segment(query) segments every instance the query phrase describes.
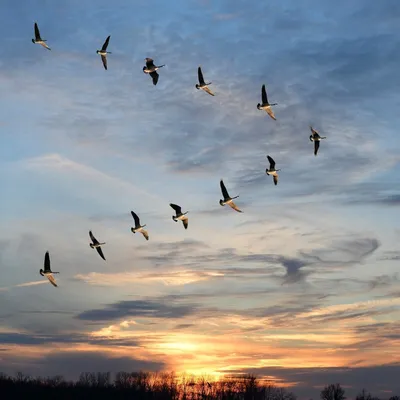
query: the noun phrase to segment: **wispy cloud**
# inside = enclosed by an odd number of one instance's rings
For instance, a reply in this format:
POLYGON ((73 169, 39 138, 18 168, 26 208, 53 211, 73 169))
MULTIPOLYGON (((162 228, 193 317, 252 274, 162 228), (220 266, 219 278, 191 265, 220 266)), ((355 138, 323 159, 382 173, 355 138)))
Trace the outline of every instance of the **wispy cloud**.
POLYGON ((133 318, 138 317, 167 318, 181 318, 194 312, 195 308, 190 305, 169 305, 155 301, 149 300, 134 300, 130 301, 122 301, 114 304, 110 304, 107 308, 101 309, 84 311, 76 316, 79 319, 93 321, 108 321, 131 317, 133 318))
POLYGON ((37 281, 27 282, 11 286, 12 287, 2 287, 1 286, 0 291, 5 291, 11 289, 11 288, 26 287, 34 286, 43 284, 47 283, 48 285, 48 281, 46 280, 40 280, 42 281, 37 281))
POLYGON ((211 279, 215 277, 221 277, 225 275, 219 271, 211 272, 192 271, 183 269, 181 270, 173 271, 162 273, 164 272, 144 273, 114 273, 104 274, 93 272, 86 275, 79 274, 74 277, 75 279, 83 281, 92 285, 107 286, 116 286, 129 285, 133 283, 150 284, 153 282, 160 282, 166 285, 177 285, 177 286, 189 284, 195 282, 211 279))
POLYGON ((153 199, 157 197, 141 189, 136 187, 130 183, 123 180, 117 177, 113 177, 94 168, 78 162, 69 159, 59 154, 47 154, 42 156, 29 159, 23 161, 23 166, 28 169, 42 171, 46 171, 52 174, 59 172, 62 173, 73 173, 78 177, 87 179, 88 180, 94 180, 100 184, 105 185, 109 188, 112 187, 118 190, 122 189, 129 192, 147 196, 153 199))

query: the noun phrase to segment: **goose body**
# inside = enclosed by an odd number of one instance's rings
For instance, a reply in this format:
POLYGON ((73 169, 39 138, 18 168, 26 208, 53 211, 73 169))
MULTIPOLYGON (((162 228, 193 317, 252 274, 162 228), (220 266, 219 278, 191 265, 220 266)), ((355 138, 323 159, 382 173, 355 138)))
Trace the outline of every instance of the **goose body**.
POLYGON ((180 206, 172 203, 170 203, 170 205, 175 211, 176 215, 171 217, 176 223, 178 220, 183 222, 184 228, 187 229, 188 227, 188 218, 186 214, 189 212, 182 213, 182 210, 180 206))
POLYGON ((145 74, 149 74, 152 79, 154 85, 158 85, 157 84, 159 78, 159 74, 157 72, 157 70, 166 65, 155 66, 153 58, 148 58, 145 58, 146 64, 147 65, 143 67, 143 71, 145 74))
POLYGON ((49 46, 45 43, 47 41, 43 39, 42 40, 40 33, 37 23, 35 21, 34 27, 35 39, 32 39, 32 42, 35 44, 39 44, 43 46, 45 48, 49 50, 51 50, 49 46))
POLYGON ((212 82, 206 83, 205 83, 200 65, 198 68, 198 76, 199 84, 196 84, 195 86, 197 90, 201 89, 212 96, 215 96, 213 92, 208 88, 208 85, 212 84, 212 82))
POLYGON ((261 91, 262 103, 258 103, 257 105, 257 109, 266 111, 270 117, 274 120, 276 120, 276 118, 273 111, 272 112, 271 106, 274 106, 278 104, 276 103, 269 104, 266 90, 265 85, 263 83, 261 91))
POLYGON ((45 276, 47 277, 49 281, 53 286, 57 287, 57 285, 54 277, 53 274, 57 274, 60 272, 51 271, 50 260, 49 252, 48 251, 45 253, 44 264, 44 269, 40 269, 39 271, 40 275, 45 276))
POLYGON ((100 55, 103 63, 104 68, 107 70, 107 54, 111 54, 111 52, 108 52, 107 49, 109 42, 110 38, 110 34, 106 39, 103 45, 101 50, 97 50, 96 53, 100 55))
POLYGON ((89 233, 90 238, 92 241, 93 242, 88 245, 93 249, 94 247, 98 253, 103 260, 106 260, 102 251, 101 246, 106 244, 105 242, 101 243, 95 238, 91 230, 89 233))
POLYGON ((226 188, 222 179, 220 181, 220 186, 222 194, 224 198, 223 201, 221 198, 219 202, 221 206, 229 205, 231 208, 238 212, 242 212, 236 205, 233 201, 233 199, 235 199, 239 197, 240 196, 230 197, 228 192, 226 188))
POLYGON ((266 174, 269 175, 273 176, 273 180, 275 185, 277 185, 278 181, 278 174, 277 172, 281 170, 279 169, 275 169, 275 161, 268 155, 267 157, 269 161, 270 164, 269 168, 266 169, 266 174))
POLYGON ((317 156, 318 150, 320 145, 320 141, 323 139, 326 139, 326 137, 321 137, 317 131, 310 126, 311 131, 312 133, 309 138, 310 140, 310 141, 314 142, 314 155, 317 156))
POLYGON ((142 233, 146 240, 149 240, 149 236, 147 231, 143 229, 146 225, 140 225, 140 220, 136 213, 135 214, 132 210, 131 213, 131 214, 135 222, 135 227, 131 227, 131 231, 135 234, 137 232, 138 232, 142 233))

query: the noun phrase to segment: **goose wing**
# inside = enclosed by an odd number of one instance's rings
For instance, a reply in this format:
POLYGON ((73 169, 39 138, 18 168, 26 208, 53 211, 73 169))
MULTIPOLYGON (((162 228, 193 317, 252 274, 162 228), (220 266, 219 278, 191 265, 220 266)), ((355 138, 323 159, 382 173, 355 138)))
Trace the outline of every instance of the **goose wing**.
POLYGON ((198 78, 200 85, 204 85, 205 83, 202 72, 200 65, 198 68, 198 78))
POLYGON ((314 142, 314 155, 316 156, 320 145, 320 141, 316 140, 314 142))
POLYGON ((171 203, 170 202, 170 206, 175 210, 176 214, 177 215, 181 213, 181 207, 178 205, 171 203))
POLYGON ((137 214, 132 211, 131 210, 131 214, 133 218, 135 223, 135 227, 139 227, 140 225, 140 220, 137 214))
POLYGON ((55 279, 53 275, 46 275, 46 276, 51 284, 56 287, 57 287, 57 285, 55 279))
POLYGON ((157 84, 159 77, 159 73, 158 75, 157 71, 154 71, 150 73, 151 79, 152 77, 153 85, 157 85, 157 84))
POLYGON ((146 67, 147 69, 151 69, 151 68, 155 67, 154 62, 155 61, 151 58, 147 58, 145 59, 146 61, 146 67))
POLYGON ((203 90, 209 94, 213 96, 215 96, 215 94, 206 86, 202 87, 203 90))
POLYGON ((91 240, 92 240, 93 244, 95 244, 95 245, 99 243, 98 241, 94 236, 92 232, 93 231, 89 231, 89 235, 91 240))
POLYGON ((182 221, 185 229, 189 228, 188 227, 188 217, 185 217, 182 221))
POLYGON ((268 104, 267 91, 266 93, 265 83, 264 85, 263 83, 261 92, 262 96, 262 103, 264 104, 268 104))
POLYGON ((100 247, 96 247, 96 249, 98 253, 103 260, 106 260, 102 251, 101 247, 99 246, 100 247))
POLYGON ((45 48, 49 50, 51 50, 51 48, 44 42, 39 43, 45 48))
POLYGON ((273 180, 275 185, 277 185, 278 181, 278 175, 276 174, 277 175, 273 175, 273 180))
POLYGON ((50 258, 48 250, 45 254, 44 263, 44 272, 49 272, 51 271, 50 262, 50 258))
POLYGON ((104 51, 106 51, 107 48, 109 43, 110 38, 110 34, 105 41, 103 45, 101 50, 104 51))
POLYGON ((224 198, 224 200, 229 199, 230 197, 226 188, 222 179, 220 181, 220 186, 222 194, 224 198))
POLYGON ((276 120, 276 118, 274 114, 274 113, 271 108, 266 108, 266 111, 270 117, 274 120, 276 120))
POLYGON ((35 36, 35 40, 37 41, 41 41, 41 38, 39 29, 37 23, 35 22, 34 26, 35 36))
POLYGON ((274 169, 275 167, 275 161, 268 155, 267 154, 267 158, 270 164, 270 169, 274 169))
POLYGON ((231 205, 229 206, 238 212, 242 212, 240 213, 244 212, 240 210, 234 202, 231 202, 227 204, 231 205))
POLYGON ((142 229, 141 233, 142 233, 146 240, 149 240, 149 236, 147 231, 143 229, 142 229))
POLYGON ((107 70, 107 59, 106 55, 101 55, 102 62, 105 69, 107 70))

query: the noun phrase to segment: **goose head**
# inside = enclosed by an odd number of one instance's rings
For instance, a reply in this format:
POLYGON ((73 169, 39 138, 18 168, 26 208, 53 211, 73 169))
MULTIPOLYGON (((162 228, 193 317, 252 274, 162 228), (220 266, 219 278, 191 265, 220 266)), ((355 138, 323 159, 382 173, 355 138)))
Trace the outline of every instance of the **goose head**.
POLYGON ((313 141, 313 135, 310 135, 309 139, 310 137, 310 141, 313 141))
POLYGON ((33 40, 32 38, 32 43, 36 44, 34 43, 36 43, 34 38, 33 40))
POLYGON ((220 205, 223 206, 224 206, 224 203, 222 199, 220 199, 219 202, 220 205))
POLYGON ((259 102, 257 105, 257 109, 261 110, 259 109, 261 109, 261 105, 259 102))
POLYGON ((44 272, 43 269, 40 269, 39 274, 40 272, 40 275, 44 276, 44 272))
POLYGON ((198 89, 200 89, 200 85, 198 84, 195 85, 196 89, 200 90, 198 89))
POLYGON ((93 250, 94 246, 92 243, 89 243, 89 245, 93 250))
POLYGON ((145 72, 146 68, 146 66, 143 67, 143 72, 145 72))
POLYGON ((136 232, 134 228, 132 226, 131 228, 131 232, 135 234, 136 232))

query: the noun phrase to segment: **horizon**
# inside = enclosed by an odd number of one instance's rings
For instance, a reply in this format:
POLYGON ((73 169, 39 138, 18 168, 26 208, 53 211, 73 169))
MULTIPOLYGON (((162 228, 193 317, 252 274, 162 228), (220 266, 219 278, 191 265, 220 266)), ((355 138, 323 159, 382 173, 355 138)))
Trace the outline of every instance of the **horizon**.
POLYGON ((28 5, 7 0, 1 2, 3 47, 0 74, 2 86, 0 152, 0 372, 36 375, 62 375, 68 380, 83 370, 115 373, 120 370, 174 371, 218 377, 238 373, 267 377, 303 398, 315 397, 323 385, 339 382, 353 398, 363 387, 377 397, 400 393, 400 283, 398 270, 400 229, 398 225, 400 142, 395 128, 400 121, 397 109, 400 4, 394 0, 366 5, 363 1, 294 0, 248 3, 243 0, 179 0, 170 4, 157 0, 149 2, 61 1, 31 0, 28 5), (243 214, 219 205, 221 178, 243 214), (142 70, 147 56, 162 66, 156 87, 142 70), (277 120, 257 108, 264 83, 277 120), (173 221, 171 203, 179 204, 189 217, 188 229, 173 221), (39 274, 47 250, 58 288, 39 274), (132 209, 149 232, 148 242, 140 233, 132 234, 132 209), (216 97, 196 89, 198 65, 216 97), (314 157, 310 125, 326 138, 314 157), (277 186, 266 172, 269 154, 280 171, 277 186), (35 21, 51 51, 32 43, 35 21), (106 262, 89 245, 89 230, 102 245, 106 262), (97 51, 109 34, 107 71, 97 51))
MULTIPOLYGON (((62 376, 34 377, 25 375, 19 371, 14 377, 0 373, 0 386, 5 393, 21 395, 25 392, 39 394, 38 389, 42 395, 58 392, 59 395, 68 391, 76 396, 84 389, 87 397, 88 389, 92 389, 92 396, 96 395, 115 392, 121 397, 125 394, 129 396, 134 391, 136 395, 143 396, 147 393, 151 393, 156 398, 161 394, 163 398, 180 399, 201 397, 210 399, 243 398, 250 396, 254 399, 264 400, 273 399, 298 400, 298 396, 287 388, 275 384, 267 379, 260 379, 253 375, 249 374, 241 376, 226 376, 222 379, 214 381, 209 380, 207 376, 189 376, 185 374, 178 375, 174 372, 148 372, 142 371, 132 372, 120 371, 114 375, 109 372, 87 372, 81 372, 78 379, 74 381, 67 381, 62 376)), ((337 383, 332 383, 321 387, 320 398, 324 400, 338 400, 353 399, 346 396, 346 388, 337 383)), ((364 388, 359 390, 353 400, 398 400, 399 396, 394 395, 383 397, 373 396, 364 388)))

